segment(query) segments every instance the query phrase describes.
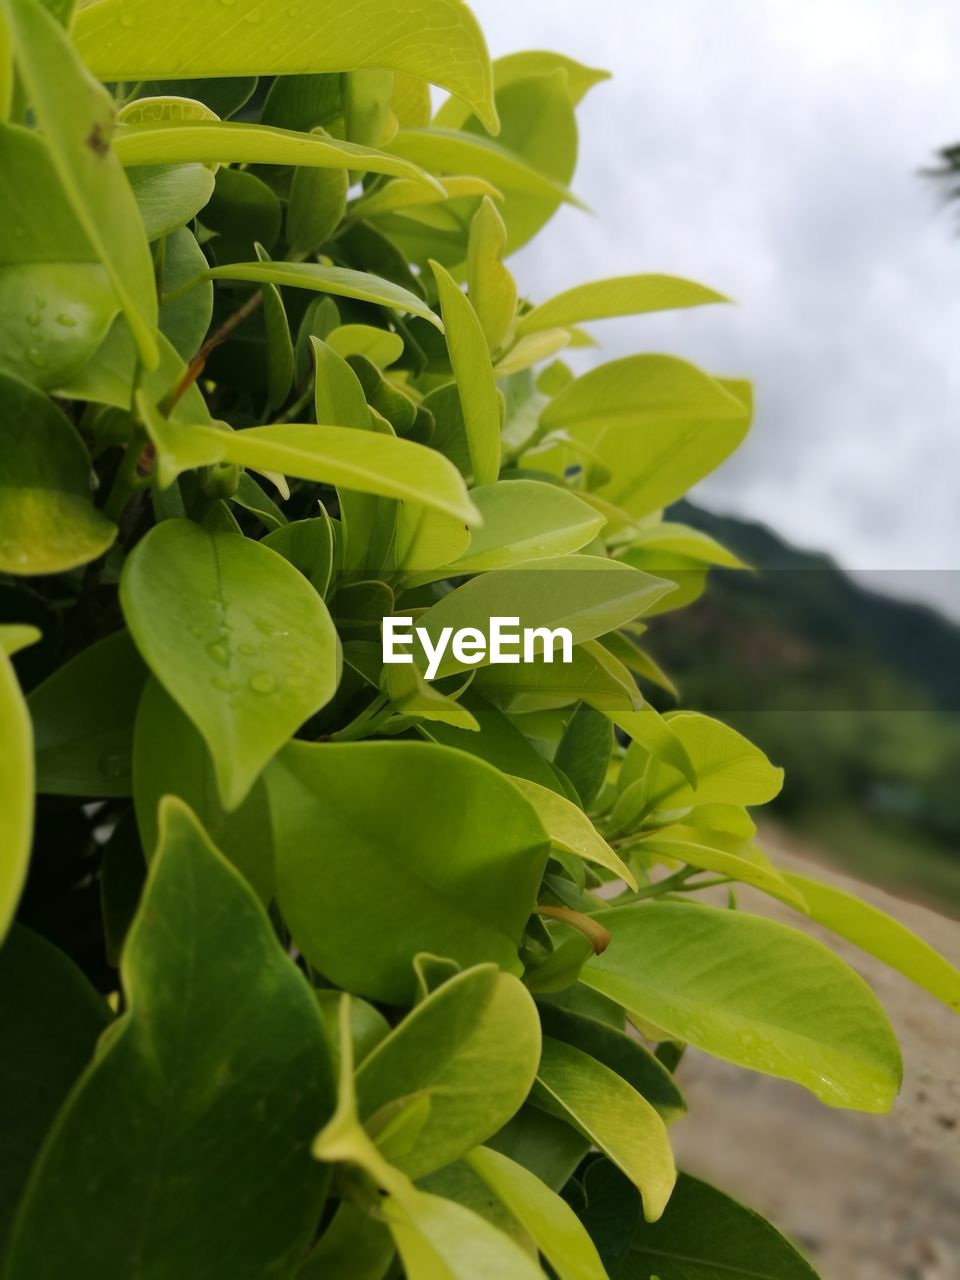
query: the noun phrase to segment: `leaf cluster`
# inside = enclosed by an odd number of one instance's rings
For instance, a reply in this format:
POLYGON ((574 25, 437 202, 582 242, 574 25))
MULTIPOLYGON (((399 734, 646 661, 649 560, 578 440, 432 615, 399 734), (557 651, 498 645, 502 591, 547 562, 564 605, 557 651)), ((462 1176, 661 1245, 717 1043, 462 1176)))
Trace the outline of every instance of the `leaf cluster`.
POLYGON ((780 791, 782 772, 738 732, 693 711, 657 714, 641 687, 670 682, 642 646, 645 619, 696 595, 711 565, 739 563, 712 539, 662 519, 661 511, 738 447, 751 421, 750 387, 666 355, 634 355, 574 376, 557 353, 592 343, 588 322, 723 300, 704 286, 662 275, 620 275, 532 304, 504 263, 573 196, 577 103, 605 75, 554 53, 520 53, 490 64, 478 26, 460 0, 337 0, 275 8, 259 0, 0 1, 0 638, 1 1003, 4 1028, 0 1234, 5 1280, 294 1277, 628 1277, 702 1274, 811 1276, 808 1266, 769 1225, 675 1169, 667 1129, 685 1110, 672 1070, 685 1044, 807 1087, 829 1105, 886 1111, 900 1084, 899 1049, 879 1004, 857 975, 807 934, 695 896, 711 884, 749 884, 881 955, 955 1007, 959 976, 909 932, 842 894, 780 871, 757 845, 749 810, 780 791), (511 615, 524 627, 569 627, 575 660, 492 666, 383 666, 380 627, 391 614, 413 615, 429 636, 511 615), (429 84, 452 94, 433 114, 429 84))

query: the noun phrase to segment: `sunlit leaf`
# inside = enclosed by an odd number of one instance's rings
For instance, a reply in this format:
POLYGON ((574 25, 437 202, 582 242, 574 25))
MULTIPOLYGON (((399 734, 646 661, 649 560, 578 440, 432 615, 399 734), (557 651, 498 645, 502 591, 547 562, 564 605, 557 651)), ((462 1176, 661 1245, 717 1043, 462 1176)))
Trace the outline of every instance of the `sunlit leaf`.
POLYGON ((872 1112, 888 1111, 900 1087, 902 1067, 895 1037, 878 1002, 861 978, 821 944, 792 929, 752 915, 686 903, 654 902, 604 910, 595 917, 614 937, 606 952, 589 960, 580 979, 671 1036, 739 1065, 801 1083, 828 1105, 872 1112))

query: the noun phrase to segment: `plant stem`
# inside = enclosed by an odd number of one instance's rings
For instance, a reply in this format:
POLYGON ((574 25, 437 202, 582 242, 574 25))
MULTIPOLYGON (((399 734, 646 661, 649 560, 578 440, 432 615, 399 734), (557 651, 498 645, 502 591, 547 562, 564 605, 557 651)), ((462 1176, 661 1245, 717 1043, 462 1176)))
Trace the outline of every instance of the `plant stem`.
POLYGON ((225 341, 235 329, 254 313, 263 302, 263 291, 258 289, 237 310, 232 313, 204 343, 177 384, 160 406, 162 412, 168 416, 187 390, 196 382, 203 370, 207 360, 214 349, 225 341))
POLYGON ((128 443, 103 508, 104 514, 113 521, 117 521, 136 486, 138 464, 142 454, 144 440, 139 432, 135 432, 128 443))

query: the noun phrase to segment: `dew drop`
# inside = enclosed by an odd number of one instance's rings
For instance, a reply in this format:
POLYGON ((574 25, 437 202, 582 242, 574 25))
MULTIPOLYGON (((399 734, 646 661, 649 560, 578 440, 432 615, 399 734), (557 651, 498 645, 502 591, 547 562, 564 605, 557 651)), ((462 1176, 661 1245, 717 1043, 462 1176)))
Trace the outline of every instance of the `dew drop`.
POLYGON ((236 685, 233 681, 221 676, 215 676, 211 681, 212 686, 219 690, 227 693, 232 692, 236 689, 236 685))
POLYGON ((78 321, 71 315, 65 312, 57 315, 56 319, 58 324, 64 327, 75 327, 78 321))
POLYGON ((27 316, 27 322, 32 327, 36 327, 40 324, 41 318, 39 314, 35 313, 29 313, 27 316))
POLYGON ((239 645, 239 653, 246 655, 252 655, 255 651, 255 646, 245 642, 239 645))
POLYGON ((211 658, 221 666, 225 666, 229 665, 230 657, 229 651, 226 645, 221 640, 207 645, 207 651, 211 658))
POLYGON ((36 347, 28 349, 27 356, 31 364, 38 368, 42 368, 46 365, 46 361, 42 354, 36 347))
POLYGON ((250 688, 255 692, 263 694, 267 694, 273 692, 276 686, 275 678, 269 672, 256 672, 251 677, 249 683, 250 688))

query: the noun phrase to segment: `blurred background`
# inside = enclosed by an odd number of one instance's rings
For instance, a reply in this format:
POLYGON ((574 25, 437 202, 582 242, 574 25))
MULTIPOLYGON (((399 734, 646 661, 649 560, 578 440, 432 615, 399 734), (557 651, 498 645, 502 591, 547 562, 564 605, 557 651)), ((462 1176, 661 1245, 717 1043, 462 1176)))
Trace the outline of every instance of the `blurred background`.
MULTIPOLYGON (((572 353, 577 367, 641 350, 679 354, 717 373, 755 380, 756 426, 739 452, 669 515, 712 533, 760 572, 715 571, 695 605, 652 621, 649 646, 677 681, 679 702, 714 713, 744 731, 787 770, 787 785, 762 835, 780 860, 869 883, 869 899, 897 915, 950 958, 960 960, 960 314, 960 202, 947 199, 960 184, 960 153, 945 151, 960 140, 960 7, 948 0, 680 0, 471 0, 496 56, 522 48, 552 48, 613 73, 580 107, 580 162, 572 185, 597 216, 564 207, 537 241, 511 260, 522 289, 539 300, 583 279, 653 270, 692 277, 729 295, 738 304, 592 325, 602 348, 572 353)), ((960 1275, 960 1043, 955 1017, 859 957, 855 962, 884 1000, 905 1043, 906 1083, 893 1123, 827 1111, 788 1086, 691 1058, 683 1068, 698 1127, 677 1135, 686 1167, 735 1189, 805 1246, 826 1280, 949 1280, 960 1275)))

